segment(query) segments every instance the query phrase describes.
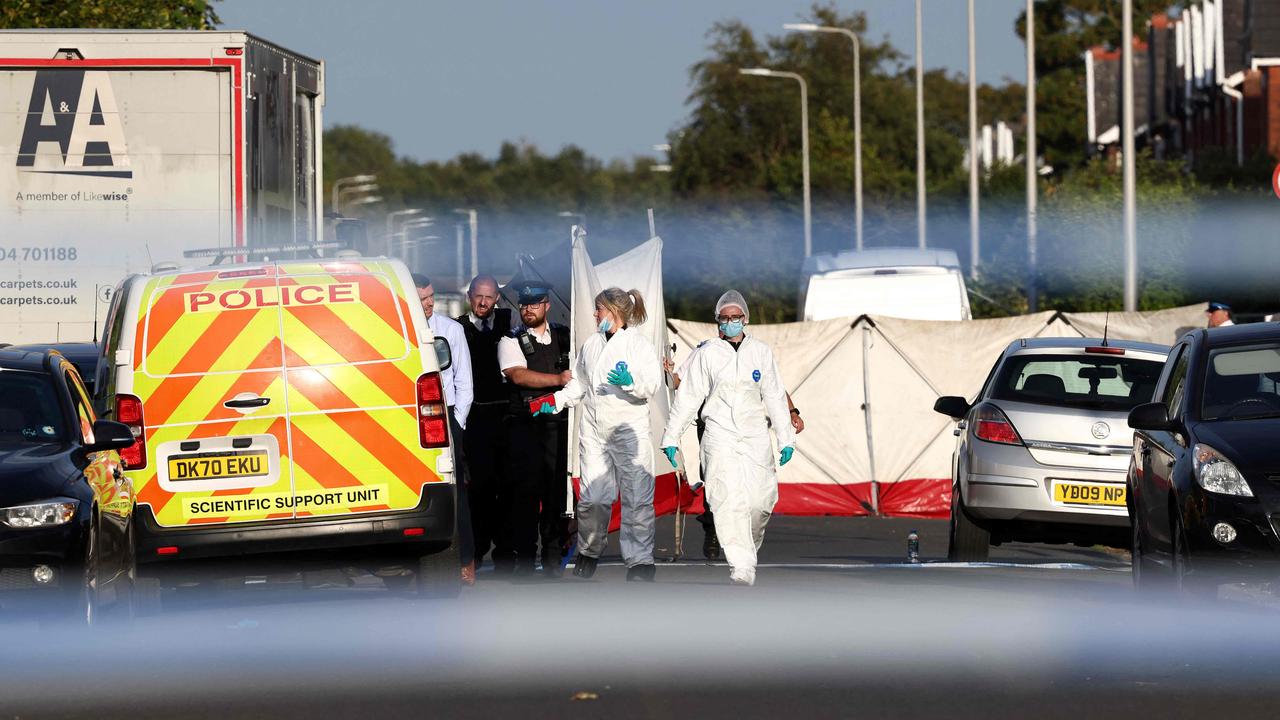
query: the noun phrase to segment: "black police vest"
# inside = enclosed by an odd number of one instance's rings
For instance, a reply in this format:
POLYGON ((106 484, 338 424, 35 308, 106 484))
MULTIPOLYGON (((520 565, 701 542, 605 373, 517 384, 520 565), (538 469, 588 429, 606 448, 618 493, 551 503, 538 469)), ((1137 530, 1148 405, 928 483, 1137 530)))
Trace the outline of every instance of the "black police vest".
MULTIPOLYGON (((552 323, 550 327, 551 333, 551 344, 539 344, 526 330, 523 326, 516 328, 510 335, 515 338, 525 358, 528 369, 538 372, 550 374, 557 374, 569 369, 569 360, 570 340, 568 328, 552 323)), ((558 391, 562 386, 539 388, 523 388, 508 381, 509 411, 514 417, 528 418, 530 414, 528 403, 535 398, 558 391)), ((558 415, 557 418, 568 416, 558 415)))
POLYGON ((463 327, 471 358, 475 403, 491 403, 508 401, 507 392, 499 367, 497 356, 497 345, 500 339, 508 335, 512 328, 512 311, 505 308, 495 308, 491 316, 492 322, 489 330, 483 331, 476 328, 468 314, 456 318, 463 327))

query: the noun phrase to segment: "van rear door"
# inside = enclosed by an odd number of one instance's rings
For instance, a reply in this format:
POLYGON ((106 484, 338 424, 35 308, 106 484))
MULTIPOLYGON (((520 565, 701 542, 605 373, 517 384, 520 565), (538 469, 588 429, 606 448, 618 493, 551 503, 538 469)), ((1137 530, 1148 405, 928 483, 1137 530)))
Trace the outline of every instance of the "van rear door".
POLYGON ((288 444, 279 287, 273 266, 263 266, 157 277, 147 282, 143 291, 141 321, 135 347, 133 391, 142 402, 148 464, 134 476, 140 503, 150 504, 159 525, 170 527, 216 523, 239 523, 293 518, 288 444))
POLYGON ((418 506, 425 483, 440 482, 436 462, 443 450, 420 447, 417 415, 417 379, 426 370, 408 305, 413 288, 402 287, 392 264, 377 261, 282 264, 281 293, 292 293, 292 301, 282 306, 284 361, 289 400, 290 456, 295 482, 297 516, 306 516, 405 510, 418 506))

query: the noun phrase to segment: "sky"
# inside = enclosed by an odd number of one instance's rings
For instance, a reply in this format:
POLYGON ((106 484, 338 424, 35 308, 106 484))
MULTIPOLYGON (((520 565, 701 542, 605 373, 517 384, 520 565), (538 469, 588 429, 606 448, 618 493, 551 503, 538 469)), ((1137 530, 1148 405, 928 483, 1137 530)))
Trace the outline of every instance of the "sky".
MULTIPOLYGON (((809 20, 810 0, 225 0, 215 6, 227 30, 245 30, 327 63, 325 125, 353 124, 390 135, 397 153, 418 160, 447 160, 465 151, 493 157, 504 140, 529 142, 550 154, 571 143, 604 160, 658 155, 653 148, 688 115, 689 67, 707 56, 707 31, 719 20, 740 19, 761 36, 782 33, 782 23, 809 20)), ((976 0, 978 80, 994 84, 1025 79, 1025 49, 1013 29, 1024 0, 976 0)), ((967 67, 966 8, 965 0, 923 0, 924 66, 964 74, 967 67)), ((914 50, 914 3, 910 0, 834 0, 840 13, 866 12, 870 39, 887 38, 909 57, 914 50)))

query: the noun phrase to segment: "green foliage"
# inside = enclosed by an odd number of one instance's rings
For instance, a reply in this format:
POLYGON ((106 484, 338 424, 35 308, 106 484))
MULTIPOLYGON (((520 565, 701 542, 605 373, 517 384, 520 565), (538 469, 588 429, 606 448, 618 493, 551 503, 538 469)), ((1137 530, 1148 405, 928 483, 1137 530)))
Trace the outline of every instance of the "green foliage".
MULTIPOLYGON (((809 85, 811 181, 814 197, 847 197, 854 180, 852 44, 845 35, 792 33, 760 39, 741 22, 729 21, 716 24, 709 33, 709 57, 691 67, 690 122, 671 134, 674 193, 685 198, 799 196, 801 188, 801 125, 798 86, 790 80, 741 76, 739 68, 762 67, 797 72, 809 85)), ((915 194, 915 104, 913 68, 902 65, 906 58, 887 41, 871 42, 864 14, 841 15, 833 5, 814 5, 812 15, 818 25, 847 28, 863 39, 860 55, 864 190, 867 203, 907 203, 915 194)), ((955 184, 967 142, 967 82, 935 69, 925 74, 926 172, 931 190, 955 184)), ((1020 118, 1022 87, 1012 83, 1001 88, 980 86, 980 122, 1020 118)))
POLYGON ((0 28, 89 28, 120 29, 214 29, 221 21, 212 5, 219 0, 5 0, 0 6, 0 28))

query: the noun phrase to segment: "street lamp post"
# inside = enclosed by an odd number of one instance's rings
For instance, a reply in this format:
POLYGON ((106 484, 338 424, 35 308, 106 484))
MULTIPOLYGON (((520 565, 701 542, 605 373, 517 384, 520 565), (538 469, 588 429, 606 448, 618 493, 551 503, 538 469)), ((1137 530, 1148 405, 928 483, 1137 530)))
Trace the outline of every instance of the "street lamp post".
POLYGON ((372 183, 377 180, 377 176, 373 174, 362 174, 358 175, 339 178, 335 181, 331 189, 331 209, 337 213, 340 199, 340 193, 345 186, 372 183))
POLYGON ((1135 187, 1134 102, 1132 0, 1123 0, 1122 38, 1123 90, 1122 144, 1124 224, 1124 310, 1130 312, 1136 311, 1138 304, 1135 187))
POLYGON ((967 7, 968 51, 968 102, 969 124, 969 181, 970 203, 970 278, 977 279, 980 265, 979 165, 976 87, 976 30, 974 0, 968 0, 967 7))
POLYGON ((821 26, 811 23, 784 24, 784 29, 802 32, 831 33, 843 34, 853 42, 854 109, 853 120, 854 125, 855 161, 854 175, 855 183, 855 249, 859 251, 864 249, 863 231, 862 151, 860 96, 860 41, 856 33, 846 28, 827 26, 821 26))
POLYGON ((918 244, 921 249, 927 248, 927 225, 925 169, 925 146, 923 96, 923 60, 921 0, 915 0, 915 55, 917 146, 917 176, 918 244))
POLYGON ((424 211, 420 208, 410 208, 388 213, 386 217, 386 229, 384 237, 385 249, 385 254, 390 255, 392 238, 394 233, 396 220, 401 217, 405 217, 419 214, 424 211))
POLYGON ((1029 275, 1028 298, 1028 310, 1035 313, 1038 309, 1038 251, 1037 228, 1036 109, 1035 41, 1034 0, 1026 0, 1026 54, 1027 72, 1026 95, 1027 114, 1026 159, 1027 237, 1029 275))
POLYGON ((739 70, 740 74, 761 77, 770 77, 791 79, 796 81, 800 84, 802 129, 802 167, 803 189, 804 247, 804 257, 808 258, 812 253, 810 184, 809 141, 807 102, 807 84, 803 77, 796 73, 781 71, 777 71, 765 68, 748 68, 739 70))
POLYGON ((412 250, 410 246, 417 245, 418 241, 411 238, 411 231, 434 226, 434 218, 423 216, 410 219, 401 224, 399 231, 395 234, 394 243, 390 249, 391 254, 398 254, 412 270, 419 270, 419 260, 416 246, 412 250))
POLYGON ((453 212, 459 214, 467 215, 468 217, 470 248, 470 264, 472 278, 478 274, 478 217, 477 210, 472 208, 455 208, 453 212))

